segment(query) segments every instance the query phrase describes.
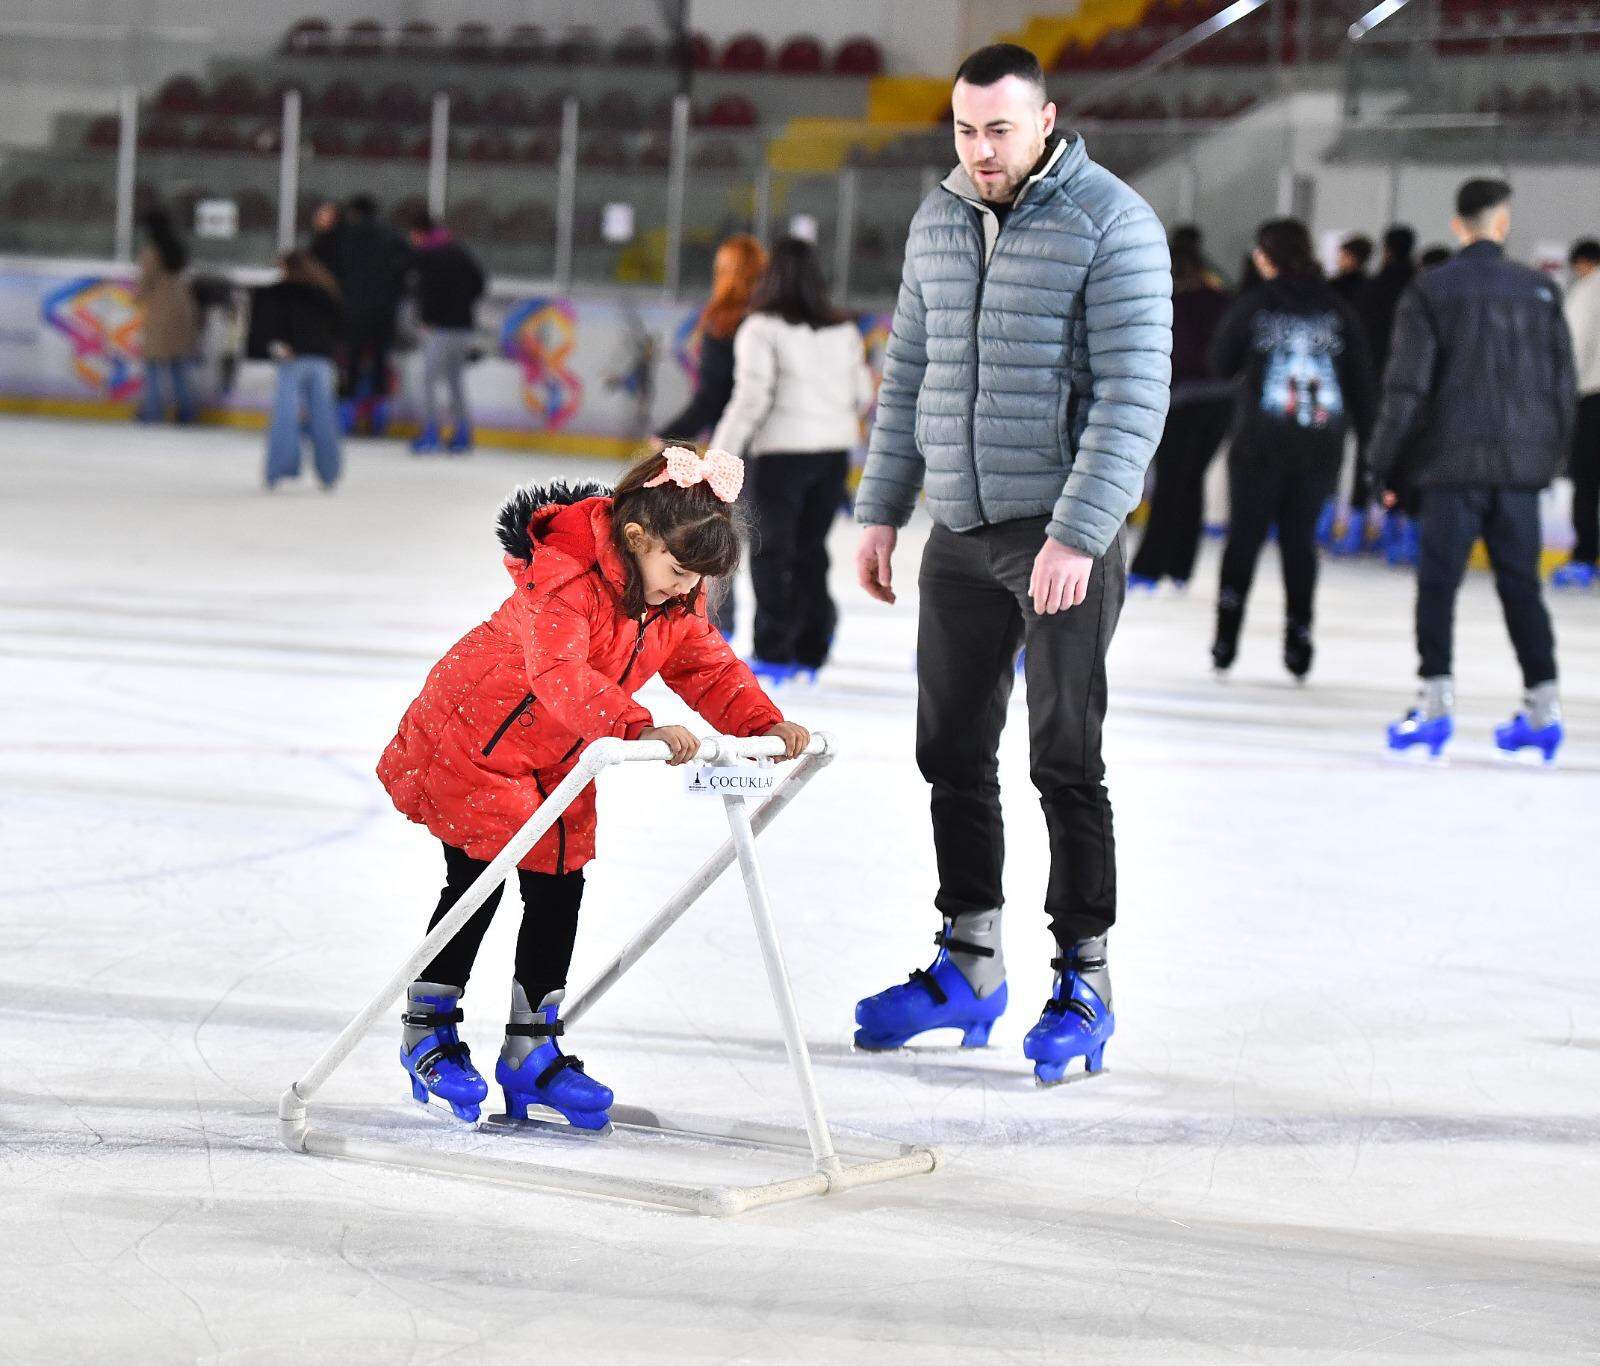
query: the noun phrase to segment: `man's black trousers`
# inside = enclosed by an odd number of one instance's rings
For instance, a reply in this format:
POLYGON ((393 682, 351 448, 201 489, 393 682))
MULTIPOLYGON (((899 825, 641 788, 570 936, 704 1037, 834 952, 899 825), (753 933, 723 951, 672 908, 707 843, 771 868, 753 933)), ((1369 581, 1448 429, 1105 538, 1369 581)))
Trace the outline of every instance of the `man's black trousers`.
POLYGON ((1106 655, 1127 590, 1121 537, 1093 567, 1084 603, 1049 617, 1035 614, 1028 592, 1034 560, 1044 543, 1047 519, 1040 516, 957 534, 936 525, 923 555, 919 584, 917 760, 932 789, 931 810, 940 886, 935 905, 944 916, 1001 907, 1004 846, 998 774, 998 745, 1016 672, 1017 651, 1025 647, 1024 674, 1027 694, 1032 778, 1044 812, 1051 851, 1046 910, 1059 945, 1104 933, 1115 920, 1116 885, 1112 811, 1105 785, 1100 739, 1107 701, 1106 655))
POLYGON ((1543 599, 1539 573, 1542 542, 1538 490, 1479 486, 1435 486, 1422 489, 1416 612, 1416 632, 1420 658, 1419 677, 1428 678, 1452 675, 1455 602, 1473 545, 1480 537, 1485 544, 1508 629, 1527 689, 1557 677, 1552 626, 1543 599))

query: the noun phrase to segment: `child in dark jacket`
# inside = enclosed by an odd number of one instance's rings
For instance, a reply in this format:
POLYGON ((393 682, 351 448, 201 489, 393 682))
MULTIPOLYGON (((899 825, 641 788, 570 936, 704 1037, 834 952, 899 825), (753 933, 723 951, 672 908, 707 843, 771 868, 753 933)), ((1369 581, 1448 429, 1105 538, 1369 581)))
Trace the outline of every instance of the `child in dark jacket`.
POLYGON ((1229 465, 1231 510, 1229 535, 1222 562, 1213 663, 1220 672, 1232 666, 1258 556, 1272 526, 1276 527, 1286 600, 1284 666, 1299 680, 1309 672, 1313 656, 1312 627, 1317 568, 1316 525, 1322 506, 1336 488, 1347 430, 1353 426, 1364 442, 1374 418, 1375 388, 1368 344, 1358 316, 1327 283, 1313 254, 1309 231, 1297 220, 1283 219, 1261 225, 1252 259, 1263 281, 1243 294, 1220 323, 1210 351, 1213 371, 1237 381, 1229 465))
MULTIPOLYGON (((727 573, 740 551, 733 505, 744 477, 741 461, 721 451, 702 458, 676 447, 637 464, 609 496, 598 486, 522 490, 500 512, 500 532, 515 590, 495 614, 456 643, 435 666, 378 764, 378 775, 399 810, 443 843, 448 878, 429 928, 445 916, 490 861, 574 767, 586 745, 605 736, 663 741, 678 764, 694 757, 699 740, 683 726, 658 727, 633 694, 656 674, 721 734, 781 737, 789 759, 803 752, 810 735, 784 717, 706 617, 703 579, 727 573)), ((496 1072, 511 1116, 525 1117, 529 1104, 555 1110, 575 1127, 602 1129, 614 1096, 555 1044, 587 865, 594 855, 596 805, 590 784, 518 866, 524 913, 517 946, 510 1019, 496 1072)), ((455 1031, 471 965, 498 902, 498 890, 439 953, 410 988, 401 1056, 417 1101, 443 1100, 462 1120, 475 1121, 488 1088, 455 1031)))

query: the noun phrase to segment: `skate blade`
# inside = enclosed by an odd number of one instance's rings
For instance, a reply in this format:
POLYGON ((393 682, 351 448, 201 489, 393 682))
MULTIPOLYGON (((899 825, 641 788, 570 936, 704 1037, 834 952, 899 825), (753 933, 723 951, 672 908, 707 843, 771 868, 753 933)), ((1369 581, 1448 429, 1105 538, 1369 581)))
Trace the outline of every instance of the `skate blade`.
POLYGON ((1056 1079, 1046 1080, 1035 1074, 1035 1084, 1038 1089, 1049 1089, 1091 1081, 1109 1074, 1111 1069, 1103 1067, 1097 1071, 1073 1070, 1056 1079))
POLYGON ((1424 745, 1415 745, 1402 749, 1387 748, 1385 752, 1389 761, 1396 764, 1422 768, 1445 769, 1450 767, 1449 750, 1443 750, 1436 756, 1424 745))
POLYGON ((453 1128, 473 1130, 481 1128, 484 1122, 481 1117, 469 1120, 457 1115, 448 1102, 430 1094, 430 1099, 426 1101, 419 1101, 412 1097, 412 1104, 416 1109, 424 1113, 430 1121, 453 1128))
POLYGON ((583 1128, 572 1124, 553 1110, 538 1106, 538 1114, 534 1113, 535 1107, 530 1107, 528 1118, 518 1119, 504 1113, 488 1116, 479 1123, 479 1131, 503 1134, 548 1134, 569 1140, 592 1141, 609 1137, 615 1130, 609 1119, 600 1129, 583 1128))
POLYGON ((1531 769, 1535 771, 1550 771, 1559 767, 1559 749, 1547 761, 1542 751, 1536 747, 1526 746, 1514 751, 1506 750, 1496 746, 1496 753, 1501 763, 1507 766, 1531 769))

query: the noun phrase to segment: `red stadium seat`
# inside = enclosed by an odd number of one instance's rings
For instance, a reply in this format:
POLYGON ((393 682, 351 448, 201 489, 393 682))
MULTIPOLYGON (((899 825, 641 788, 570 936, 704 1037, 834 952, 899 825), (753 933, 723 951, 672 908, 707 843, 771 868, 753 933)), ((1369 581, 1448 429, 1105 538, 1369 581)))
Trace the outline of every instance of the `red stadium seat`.
POLYGON ((484 104, 483 115, 485 122, 501 127, 525 125, 533 121, 533 109, 526 96, 517 88, 501 87, 492 92, 484 104))
POLYGON ((366 97, 359 86, 351 80, 339 80, 329 84, 315 100, 313 112, 317 116, 329 119, 357 119, 365 116, 367 109, 366 97))
POLYGON ((719 98, 712 106, 704 119, 708 126, 726 128, 755 127, 759 122, 759 116, 753 103, 745 96, 736 93, 719 98))
POLYGON ((822 72, 826 66, 821 43, 811 35, 797 35, 787 40, 778 52, 775 63, 776 70, 785 74, 813 74, 822 72))
POLYGON ((226 78, 213 89, 211 100, 211 111, 216 114, 231 117, 255 115, 264 112, 261 92, 253 80, 246 75, 236 74, 226 78))
POLYGON ((468 146, 465 156, 466 161, 478 163, 500 163, 512 161, 516 156, 516 147, 510 136, 498 128, 478 133, 468 146))
POLYGON ((601 128, 614 131, 627 131, 637 129, 642 125, 642 116, 638 101, 630 92, 622 90, 608 91, 599 98, 592 113, 592 123, 601 128))
POLYGON ((405 150, 400 134, 393 127, 379 126, 366 131, 357 147, 357 154, 364 158, 373 159, 393 159, 402 156, 405 150))
POLYGON ((656 170, 665 170, 670 166, 671 154, 669 139, 663 135, 656 135, 649 139, 641 149, 638 159, 638 164, 641 169, 656 170))
POLYGON ((613 46, 611 52, 611 59, 616 65, 638 67, 655 65, 662 56, 661 49, 648 31, 640 28, 632 28, 625 31, 613 46))
POLYGON ((557 128, 562 124, 564 103, 568 92, 556 91, 545 96, 533 110, 532 121, 536 126, 544 128, 557 128))
POLYGON ((593 64, 601 60, 604 50, 595 29, 585 25, 570 27, 555 44, 552 54, 553 61, 565 66, 593 64))
POLYGON ((686 54, 689 63, 695 70, 706 70, 715 66, 715 56, 711 41, 702 33, 696 32, 690 34, 686 41, 687 53, 682 52, 676 43, 669 45, 666 56, 673 66, 679 66, 686 54))
POLYGON ((543 29, 536 24, 524 23, 513 26, 498 50, 498 58, 503 62, 515 64, 531 63, 546 60, 548 55, 548 46, 543 29))
POLYGON ((280 122, 270 121, 261 124, 246 137, 244 143, 244 150, 253 154, 266 155, 278 155, 281 151, 282 140, 280 122))
POLYGON ((140 150, 154 152, 172 151, 184 147, 186 140, 181 126, 168 120, 158 118, 147 121, 139 131, 137 143, 140 150))
POLYGON ((155 108, 159 113, 173 115, 189 115, 204 112, 208 106, 205 94, 197 79, 187 75, 179 75, 170 79, 161 87, 156 100, 155 108))
POLYGON ((848 40, 842 44, 835 55, 834 69, 837 74, 869 77, 881 74, 884 67, 882 49, 871 37, 860 36, 848 40))
POLYGON ((282 50, 284 54, 295 56, 325 56, 331 51, 331 27, 325 19, 309 17, 299 21, 288 30, 283 41, 282 50))
POLYGON ((499 242, 525 242, 547 244, 554 241, 556 225, 553 212, 542 201, 526 200, 514 205, 503 214, 495 217, 486 235, 499 242))
POLYGON ((428 116, 428 105, 416 89, 406 82, 391 82, 380 91, 373 105, 374 116, 387 122, 396 123, 420 122, 428 116))
POLYGON ((449 101, 449 117, 451 125, 474 125, 483 121, 483 110, 476 96, 468 89, 458 86, 453 86, 448 89, 449 101))
MULTIPOLYGON (((432 152, 431 131, 412 137, 399 154, 414 161, 427 162, 431 160, 432 152)), ((457 140, 452 136, 448 141, 446 156, 447 160, 454 158, 457 140)))
POLYGON ((235 154, 243 150, 242 140, 230 121, 215 121, 208 124, 199 131, 194 138, 192 144, 195 150, 218 154, 235 154))
POLYGON ((579 160, 581 166, 586 169, 618 171, 632 169, 633 159, 627 147, 620 141, 611 137, 599 136, 586 141, 581 148, 579 160))
POLYGON ((85 133, 85 147, 96 150, 105 150, 116 149, 120 143, 120 118, 116 115, 102 115, 94 118, 85 133))
POLYGON ((745 33, 733 37, 724 49, 719 64, 721 69, 729 71, 752 72, 765 70, 768 60, 768 50, 765 41, 756 34, 745 33))
POLYGON ((312 130, 309 140, 312 151, 317 155, 323 157, 337 157, 349 155, 351 150, 348 140, 343 130, 333 125, 324 125, 312 130))
POLYGON ((382 54, 385 40, 385 29, 383 24, 376 19, 368 18, 352 22, 347 29, 340 51, 341 56, 358 59, 375 57, 382 54))
POLYGON ((559 139, 551 133, 540 133, 533 136, 524 146, 518 159, 527 164, 542 166, 553 166, 559 161, 560 147, 559 139))
POLYGON ((455 60, 466 62, 486 62, 494 57, 494 45, 491 29, 486 23, 475 21, 459 23, 450 42, 450 55, 455 60))
POLYGON ((414 58, 424 58, 436 55, 439 48, 439 34, 436 25, 428 21, 413 20, 402 24, 397 37, 396 50, 401 55, 414 58))

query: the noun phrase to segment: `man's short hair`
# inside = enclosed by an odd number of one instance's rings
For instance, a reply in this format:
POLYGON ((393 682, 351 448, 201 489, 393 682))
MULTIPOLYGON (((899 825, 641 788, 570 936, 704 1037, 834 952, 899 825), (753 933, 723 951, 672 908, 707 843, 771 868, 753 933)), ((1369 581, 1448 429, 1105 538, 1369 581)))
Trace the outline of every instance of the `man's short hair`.
POLYGON ((1569 257, 1569 264, 1586 263, 1600 265, 1600 242, 1592 238, 1578 240, 1572 247, 1569 257))
POLYGON ((1365 266, 1372 256, 1374 248, 1372 240, 1364 235, 1357 234, 1344 239, 1340 245, 1340 250, 1351 256, 1359 268, 1365 266))
POLYGON ((1512 197, 1512 187, 1506 181, 1492 178, 1476 178, 1467 181, 1461 186, 1456 199, 1456 215, 1465 222, 1473 222, 1491 210, 1510 201, 1512 197))
POLYGON ((989 87, 1008 76, 1014 76, 1037 87, 1043 97, 1045 90, 1044 72, 1037 56, 1027 48, 1011 43, 997 43, 980 48, 967 57, 958 68, 954 81, 980 87, 989 87))
POLYGON ((1382 240, 1385 253, 1392 258, 1399 260, 1409 260, 1415 251, 1417 242, 1417 235, 1414 229, 1403 225, 1395 225, 1386 230, 1382 240))

